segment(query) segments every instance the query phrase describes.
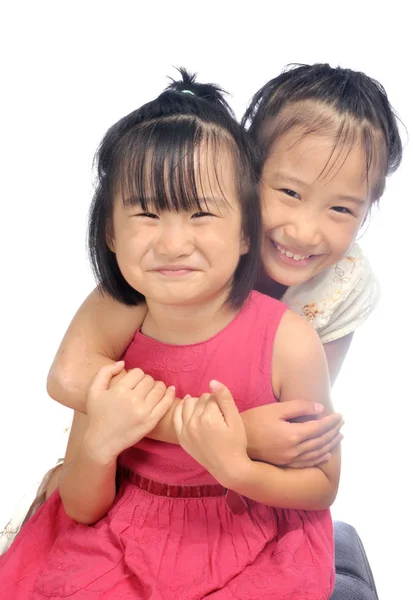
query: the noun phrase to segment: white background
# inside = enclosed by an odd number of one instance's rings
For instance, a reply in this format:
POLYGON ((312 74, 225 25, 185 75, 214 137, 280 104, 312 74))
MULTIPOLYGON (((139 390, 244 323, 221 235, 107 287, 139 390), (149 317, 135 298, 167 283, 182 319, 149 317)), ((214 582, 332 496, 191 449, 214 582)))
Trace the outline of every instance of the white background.
MULTIPOLYGON (((242 10, 239 2, 103 2, 20 2, 16 0, 2 13, 0 38, 2 47, 0 131, 1 171, 1 364, 2 384, 0 411, 0 527, 7 520, 23 492, 46 471, 63 451, 63 433, 71 414, 48 398, 44 387, 48 368, 71 317, 93 284, 85 253, 85 224, 92 186, 91 161, 100 138, 114 121, 160 93, 176 65, 198 71, 200 80, 217 82, 234 94, 231 101, 239 117, 254 91, 290 62, 324 62, 362 70, 382 82, 408 130, 413 131, 411 44, 412 27, 402 2, 381 3, 377 2, 253 2, 242 10)), ((380 308, 356 336, 351 352, 335 389, 335 405, 346 416, 342 485, 332 515, 356 526, 364 542, 374 572, 381 600, 392 600, 410 595, 412 521, 411 468, 412 389, 411 385, 412 333, 412 148, 408 144, 401 170, 390 179, 380 208, 362 241, 384 288, 380 308)))

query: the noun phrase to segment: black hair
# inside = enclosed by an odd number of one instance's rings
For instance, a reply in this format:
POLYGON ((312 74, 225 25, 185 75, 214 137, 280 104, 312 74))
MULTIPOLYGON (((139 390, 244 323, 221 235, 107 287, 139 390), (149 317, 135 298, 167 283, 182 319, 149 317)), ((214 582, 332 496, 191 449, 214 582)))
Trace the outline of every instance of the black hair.
POLYGON ((385 178, 399 167, 402 159, 402 144, 398 127, 398 119, 389 101, 385 90, 381 84, 363 73, 339 67, 334 68, 327 64, 316 64, 312 65, 289 65, 281 74, 264 85, 254 96, 242 119, 242 125, 247 128, 252 138, 260 147, 262 161, 266 160, 277 138, 294 127, 300 127, 304 135, 320 131, 331 133, 335 136, 336 141, 332 156, 338 147, 345 152, 361 139, 366 153, 366 178, 373 163, 380 165, 381 174, 373 193, 373 199, 377 200, 384 191, 385 178))
POLYGON ((149 198, 156 211, 170 210, 174 211, 196 209, 201 210, 199 194, 196 183, 197 168, 196 155, 201 145, 208 150, 212 148, 215 162, 219 160, 219 148, 229 151, 234 164, 235 182, 242 215, 242 232, 249 245, 249 252, 241 257, 235 273, 228 301, 235 307, 241 306, 253 288, 259 264, 261 232, 261 217, 258 192, 258 184, 261 173, 261 165, 258 153, 249 136, 237 121, 224 97, 224 91, 216 85, 196 83, 196 76, 180 68, 180 81, 172 81, 160 96, 121 119, 108 130, 101 143, 96 155, 97 184, 89 216, 88 246, 92 267, 100 288, 115 299, 127 305, 136 305, 145 298, 125 280, 119 268, 115 255, 107 245, 108 233, 111 229, 114 198, 119 192, 124 203, 133 203, 145 210, 149 198))

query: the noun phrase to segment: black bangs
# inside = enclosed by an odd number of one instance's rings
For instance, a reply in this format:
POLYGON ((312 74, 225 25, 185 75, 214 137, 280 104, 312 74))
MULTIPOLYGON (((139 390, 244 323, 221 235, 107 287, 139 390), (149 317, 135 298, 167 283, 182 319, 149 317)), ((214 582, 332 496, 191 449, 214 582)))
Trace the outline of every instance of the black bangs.
POLYGON ((328 136, 333 142, 330 155, 324 167, 317 177, 321 179, 327 179, 335 174, 343 165, 351 152, 357 145, 361 144, 365 154, 365 176, 373 201, 377 200, 382 194, 384 187, 384 176, 385 166, 388 162, 387 149, 380 131, 372 127, 368 121, 360 122, 347 113, 343 114, 338 113, 336 108, 306 100, 302 102, 292 102, 281 110, 279 114, 264 128, 259 133, 258 142, 262 150, 262 158, 266 160, 277 141, 285 134, 294 129, 298 130, 296 143, 306 136, 316 134, 328 136), (370 177, 373 171, 375 178, 370 177))
POLYGON ((114 194, 120 194, 124 206, 136 206, 145 212, 180 211, 203 210, 208 202, 216 200, 213 190, 219 190, 219 201, 226 200, 220 185, 218 167, 221 150, 225 148, 226 142, 222 135, 210 127, 206 128, 195 116, 185 116, 171 119, 157 120, 132 128, 120 141, 117 150, 117 163, 113 172, 114 194), (209 160, 202 160, 207 156, 209 160))
MULTIPOLYGON (((369 178, 373 165, 380 165, 381 171, 373 191, 374 199, 378 199, 383 191, 385 178, 397 170, 402 160, 403 147, 398 126, 399 120, 388 99, 386 92, 381 84, 363 73, 339 67, 334 68, 327 64, 316 64, 312 65, 290 65, 279 75, 265 84, 254 96, 241 122, 243 126, 247 127, 252 139, 258 143, 264 160, 266 159, 271 145, 279 134, 288 130, 280 128, 279 123, 291 107, 313 106, 322 115, 327 111, 330 115, 347 122, 333 131, 337 141, 337 147, 352 144, 361 140, 364 145, 366 154, 366 177, 369 178), (271 131, 272 137, 268 135, 267 130, 271 131), (356 139, 353 132, 357 133, 356 139)), ((309 112, 309 127, 317 124, 309 112)), ((319 130, 323 131, 324 125, 321 119, 319 130)), ((290 127, 295 126, 294 119, 290 119, 290 127)), ((339 154, 335 153, 335 158, 340 158, 339 154)))

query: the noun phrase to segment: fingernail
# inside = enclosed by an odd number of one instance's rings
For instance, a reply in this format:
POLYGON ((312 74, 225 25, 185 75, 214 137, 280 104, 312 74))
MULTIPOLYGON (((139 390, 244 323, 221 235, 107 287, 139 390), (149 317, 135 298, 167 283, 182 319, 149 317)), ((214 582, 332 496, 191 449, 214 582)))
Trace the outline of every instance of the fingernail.
POLYGON ((320 413, 324 411, 324 407, 323 405, 319 403, 315 403, 314 406, 314 407, 316 411, 316 412, 320 412, 320 413))
POLYGON ((175 393, 176 389, 175 386, 171 385, 173 386, 169 386, 168 391, 172 392, 170 393, 175 393))
POLYGON ((222 388, 223 386, 221 383, 216 380, 211 380, 210 383, 210 387, 211 391, 216 391, 222 388))
POLYGON ((188 394, 184 396, 183 400, 185 400, 191 397, 190 396, 189 394, 188 394))
POLYGON ((118 361, 114 364, 117 366, 120 366, 121 364, 123 365, 126 363, 122 360, 118 361))

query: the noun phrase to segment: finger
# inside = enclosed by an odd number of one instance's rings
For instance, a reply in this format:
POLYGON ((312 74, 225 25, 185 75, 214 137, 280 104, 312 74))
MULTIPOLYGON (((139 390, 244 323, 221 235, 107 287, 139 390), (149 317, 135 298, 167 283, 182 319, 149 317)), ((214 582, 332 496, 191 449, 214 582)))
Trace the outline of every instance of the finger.
POLYGON ((113 377, 112 378, 109 384, 109 389, 110 389, 116 385, 121 379, 126 376, 127 372, 124 367, 122 370, 113 377))
POLYGON ((206 402, 204 410, 202 414, 202 418, 209 420, 221 419, 223 423, 226 423, 225 418, 221 409, 214 395, 211 394, 206 402))
POLYGON ((118 374, 124 367, 124 361, 118 361, 118 362, 107 365, 101 368, 96 375, 90 387, 90 393, 95 394, 99 394, 109 389, 109 385, 112 378, 118 374))
POLYGON ((301 469, 306 468, 317 467, 331 459, 331 453, 327 453, 329 454, 324 455, 317 461, 299 461, 286 465, 289 468, 301 469))
POLYGON ((178 403, 173 413, 173 423, 177 437, 180 439, 182 433, 183 425, 183 416, 182 414, 184 402, 182 399, 182 401, 178 403))
POLYGON ((183 406, 182 411, 182 417, 184 426, 187 425, 193 414, 198 398, 194 397, 189 397, 182 401, 183 406))
POLYGON ((166 386, 163 382, 159 381, 154 382, 153 387, 149 390, 147 394, 143 399, 149 410, 150 411, 155 407, 164 396, 166 392, 166 386))
POLYGON ((164 393, 159 400, 153 407, 151 411, 151 416, 155 418, 157 422, 168 412, 172 405, 175 399, 175 391, 176 391, 174 386, 171 386, 166 389, 164 393))
POLYGON ((199 418, 203 415, 208 402, 210 400, 211 394, 209 393, 205 393, 200 396, 197 401, 193 411, 192 418, 196 418, 195 419, 199 418))
POLYGON ((342 415, 335 413, 319 419, 303 423, 294 423, 290 424, 294 431, 296 438, 296 443, 300 444, 313 439, 317 439, 338 426, 340 428, 344 422, 342 415))
POLYGON ((111 387, 122 387, 123 389, 130 390, 134 389, 136 386, 145 376, 144 372, 138 368, 134 368, 129 371, 121 378, 111 387))
POLYGON ((320 448, 313 451, 306 452, 299 454, 295 460, 301 462, 310 462, 314 464, 318 464, 323 456, 331 452, 342 440, 344 436, 340 433, 337 433, 336 435, 329 443, 325 444, 320 448))
POLYGON ((297 457, 307 453, 317 451, 322 452, 325 447, 340 434, 340 432, 343 422, 340 422, 334 427, 325 433, 316 438, 311 439, 303 442, 298 445, 297 450, 297 457))
POLYGON ((149 375, 144 375, 140 381, 135 385, 133 389, 134 395, 136 394, 140 400, 145 401, 145 399, 155 386, 156 383, 153 378, 149 375))
POLYGON ((280 418, 285 420, 289 420, 294 419, 299 417, 310 416, 316 416, 321 414, 326 408, 321 404, 308 401, 304 400, 294 400, 292 401, 284 402, 279 405, 283 407, 280 418))
POLYGON ((228 388, 221 383, 213 379, 210 383, 210 388, 216 401, 216 402, 222 413, 225 421, 228 425, 232 423, 235 418, 239 418, 239 412, 232 395, 228 388))

